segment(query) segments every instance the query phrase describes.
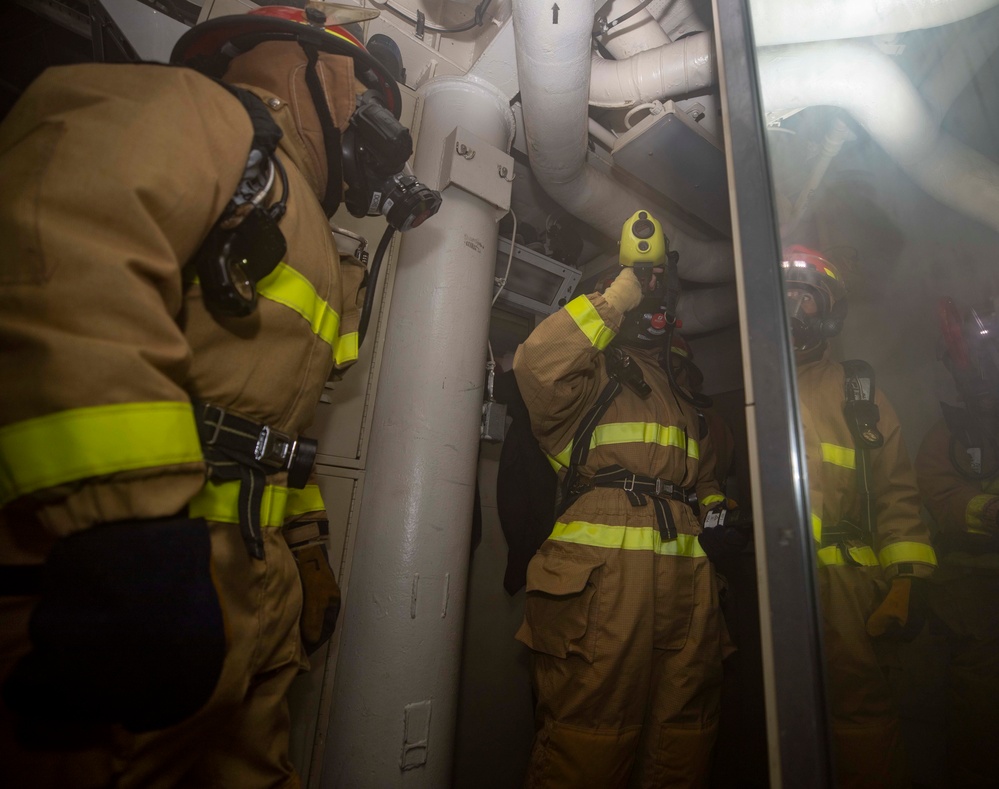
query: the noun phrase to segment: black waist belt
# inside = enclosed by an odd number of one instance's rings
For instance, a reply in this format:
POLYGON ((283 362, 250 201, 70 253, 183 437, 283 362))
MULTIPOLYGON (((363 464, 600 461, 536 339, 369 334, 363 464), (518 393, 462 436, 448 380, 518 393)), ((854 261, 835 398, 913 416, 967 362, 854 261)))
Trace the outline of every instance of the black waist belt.
POLYGON ((691 507, 695 515, 700 514, 696 494, 693 489, 687 489, 659 478, 654 478, 636 474, 620 466, 615 465, 600 469, 593 477, 581 478, 561 508, 562 513, 582 495, 589 490, 596 488, 620 488, 625 491, 632 506, 643 506, 647 503, 648 497, 652 499, 660 535, 663 541, 671 541, 677 538, 676 524, 667 500, 679 501, 691 507))
POLYGON ((209 470, 209 478, 226 481, 237 480, 241 481, 238 501, 240 526, 243 539, 251 556, 260 559, 264 557, 260 512, 267 475, 281 471, 288 471, 288 488, 304 488, 310 477, 317 453, 317 442, 312 439, 293 437, 262 424, 231 414, 221 407, 205 403, 195 403, 195 412, 202 448, 209 470))
POLYGON ((850 554, 848 542, 860 542, 873 548, 872 541, 865 529, 847 520, 842 520, 830 528, 823 525, 820 548, 825 548, 831 546, 837 546, 845 564, 851 566, 863 566, 850 554))

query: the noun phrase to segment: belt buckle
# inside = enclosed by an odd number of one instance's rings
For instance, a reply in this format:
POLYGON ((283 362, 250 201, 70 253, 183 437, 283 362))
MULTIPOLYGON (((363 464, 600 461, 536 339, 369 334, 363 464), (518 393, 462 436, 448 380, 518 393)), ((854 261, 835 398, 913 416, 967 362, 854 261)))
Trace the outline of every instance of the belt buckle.
POLYGON ((664 487, 668 488, 672 486, 666 485, 664 486, 663 480, 660 478, 655 478, 655 496, 660 497, 663 491, 664 487))
POLYGON ((290 436, 265 425, 261 430, 254 451, 254 458, 259 462, 278 469, 283 469, 289 466, 298 442, 290 436))
POLYGON ((626 492, 633 492, 635 487, 636 481, 636 475, 632 474, 629 480, 627 477, 623 482, 623 487, 626 492))

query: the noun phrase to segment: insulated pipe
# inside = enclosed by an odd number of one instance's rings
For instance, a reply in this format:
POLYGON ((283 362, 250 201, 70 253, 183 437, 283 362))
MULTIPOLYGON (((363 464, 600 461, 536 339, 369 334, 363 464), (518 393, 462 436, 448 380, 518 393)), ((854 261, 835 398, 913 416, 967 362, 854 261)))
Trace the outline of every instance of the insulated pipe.
POLYGON ((946 112, 978 71, 988 61, 999 46, 999 13, 992 13, 982 19, 980 24, 972 25, 970 30, 962 30, 954 39, 933 70, 919 86, 919 90, 931 110, 940 115, 946 112))
MULTIPOLYGON (((442 192, 443 203, 437 216, 402 236, 376 395, 355 548, 345 602, 322 785, 334 789, 435 789, 450 786, 473 500, 475 486, 490 306, 493 294, 498 232, 496 208, 469 192, 453 185, 442 192)), ((414 163, 415 175, 430 187, 438 187, 443 159, 455 153, 443 143, 458 125, 491 146, 507 153, 514 134, 514 118, 507 101, 493 86, 460 78, 439 78, 421 88, 423 111, 414 163)))
POLYGON ((625 60, 606 60, 593 52, 589 100, 590 105, 605 107, 626 107, 639 103, 677 97, 699 92, 707 92, 717 81, 716 63, 713 51, 713 38, 711 33, 697 33, 676 42, 638 53, 625 60))
POLYGON ((751 7, 755 42, 757 46, 811 42, 889 34, 936 27, 968 18, 999 4, 999 0, 798 0, 792 3, 785 0, 753 0, 751 7))
POLYGON ((734 323, 738 314, 738 303, 735 283, 707 288, 682 290, 678 302, 677 313, 682 322, 682 331, 684 335, 693 335, 702 334, 734 323))
POLYGON ((553 25, 551 6, 544 0, 514 0, 513 7, 518 69, 528 151, 532 172, 547 193, 573 215, 613 239, 618 239, 624 222, 639 208, 646 208, 656 214, 673 246, 680 252, 680 270, 682 278, 697 282, 730 282, 734 275, 732 246, 728 241, 706 241, 695 238, 670 223, 664 210, 648 203, 615 181, 586 165, 592 6, 568 5, 560 12, 559 25, 553 25))
MULTIPOLYGON (((620 60, 629 58, 637 53, 669 44, 670 40, 657 21, 645 7, 605 35, 600 36, 600 43, 614 58, 620 60)), ((610 23, 639 5, 643 0, 612 0, 610 5, 601 15, 610 23)), ((606 0, 594 0, 594 13, 599 12, 606 0)))
POLYGON ((888 57, 866 42, 822 42, 813 44, 766 48, 759 52, 759 75, 764 108, 768 113, 817 105, 838 106, 849 112, 904 171, 928 193, 943 203, 999 231, 999 165, 961 143, 940 129, 938 116, 932 114, 904 72, 888 57))

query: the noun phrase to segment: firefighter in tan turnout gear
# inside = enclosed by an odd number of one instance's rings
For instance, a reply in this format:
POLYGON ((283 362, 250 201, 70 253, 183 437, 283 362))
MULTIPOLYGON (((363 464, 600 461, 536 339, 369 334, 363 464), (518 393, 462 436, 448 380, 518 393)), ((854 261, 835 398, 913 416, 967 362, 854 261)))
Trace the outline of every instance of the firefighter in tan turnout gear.
POLYGON ((846 314, 846 292, 838 271, 819 253, 797 245, 786 250, 783 271, 788 312, 792 325, 801 413, 806 435, 813 537, 815 541, 830 704, 839 785, 846 787, 904 787, 909 783, 898 718, 884 666, 892 661, 894 641, 915 637, 925 621, 925 580, 937 564, 927 529, 920 521, 915 477, 902 438, 899 422, 888 399, 875 386, 873 370, 863 362, 838 363, 830 360, 827 340, 841 331, 846 314))
POLYGON ((524 623, 516 637, 532 649, 532 674, 537 697, 536 731, 526 783, 528 787, 612 789, 629 785, 629 775, 641 787, 703 786, 717 727, 723 653, 729 645, 719 609, 715 573, 698 540, 703 516, 726 502, 714 478, 710 442, 701 437, 698 416, 687 392, 672 384, 660 360, 669 348, 678 277, 660 226, 647 212, 639 212, 624 225, 621 261, 627 264, 605 292, 580 296, 541 323, 517 352, 513 367, 540 445, 563 470, 560 509, 552 533, 528 566, 524 623))
POLYGON ((152 65, 83 65, 49 70, 24 94, 0 128, 0 403, 0 683, 0 785, 11 787, 299 786, 288 756, 289 717, 284 692, 306 662, 300 632, 304 587, 281 525, 295 521, 294 549, 309 555, 302 634, 311 648, 328 636, 338 591, 323 551, 323 501, 309 480, 316 446, 299 435, 309 426, 326 378, 355 362, 364 267, 337 254, 327 220, 343 197, 340 145, 362 95, 399 117, 399 89, 384 70, 348 33, 299 8, 264 8, 249 15, 219 18, 193 28, 178 41, 173 60, 199 69, 152 65))
POLYGON ((946 759, 948 775, 955 787, 993 787, 999 774, 999 751, 995 746, 999 733, 999 315, 992 301, 978 302, 961 313, 950 298, 941 300, 938 310, 946 346, 943 360, 955 382, 961 405, 941 402, 944 417, 926 434, 915 460, 918 484, 925 505, 940 528, 934 538, 941 561, 930 588, 931 632, 940 631, 947 655, 947 684, 946 759))

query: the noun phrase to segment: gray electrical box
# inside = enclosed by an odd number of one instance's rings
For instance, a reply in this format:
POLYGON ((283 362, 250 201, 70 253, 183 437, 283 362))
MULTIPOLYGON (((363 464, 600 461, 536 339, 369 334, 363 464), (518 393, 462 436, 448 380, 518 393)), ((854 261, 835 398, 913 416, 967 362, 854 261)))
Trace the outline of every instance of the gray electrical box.
MULTIPOLYGON (((565 265, 516 243, 506 283, 497 299, 506 303, 517 311, 545 315, 555 312, 569 300, 581 277, 581 271, 565 265)), ((496 268, 496 278, 502 278, 506 270, 510 249, 510 240, 502 237, 498 241, 496 268)))

